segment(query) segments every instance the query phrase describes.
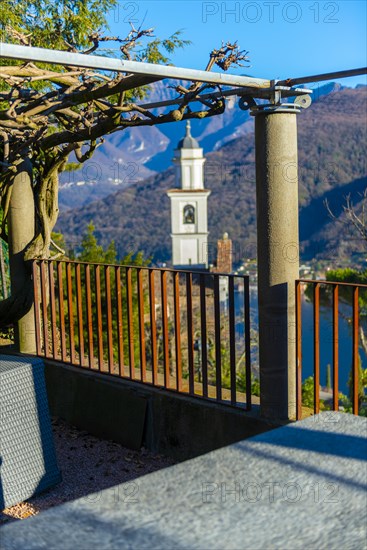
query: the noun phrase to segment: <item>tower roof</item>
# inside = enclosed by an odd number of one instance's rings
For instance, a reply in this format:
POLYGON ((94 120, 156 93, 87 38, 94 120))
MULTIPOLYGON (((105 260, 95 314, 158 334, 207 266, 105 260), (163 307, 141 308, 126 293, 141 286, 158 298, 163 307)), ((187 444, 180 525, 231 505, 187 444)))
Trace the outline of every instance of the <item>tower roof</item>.
POLYGON ((191 125, 189 119, 186 124, 186 133, 185 137, 180 140, 177 146, 177 149, 191 149, 200 148, 199 144, 197 140, 191 136, 191 125))

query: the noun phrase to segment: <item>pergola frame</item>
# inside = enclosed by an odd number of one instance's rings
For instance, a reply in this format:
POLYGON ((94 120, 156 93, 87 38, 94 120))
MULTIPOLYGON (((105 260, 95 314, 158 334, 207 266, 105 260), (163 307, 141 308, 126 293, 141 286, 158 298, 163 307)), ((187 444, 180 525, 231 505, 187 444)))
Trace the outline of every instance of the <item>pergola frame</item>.
MULTIPOLYGON (((121 72, 155 78, 156 80, 171 79, 206 83, 218 86, 231 86, 233 89, 220 92, 215 92, 194 97, 190 101, 212 97, 241 96, 245 95, 255 98, 268 99, 273 102, 276 91, 283 97, 292 97, 312 93, 312 90, 301 88, 294 88, 295 85, 366 74, 367 68, 362 68, 288 79, 284 80, 266 79, 170 66, 165 66, 156 64, 124 60, 100 56, 75 53, 21 45, 9 44, 0 42, 0 58, 54 64, 64 66, 76 67, 106 71, 121 72)), ((142 104, 144 108, 158 108, 177 104, 181 99, 142 104)))
MULTIPOLYGON (((258 256, 259 338, 261 397, 261 415, 275 419, 295 418, 296 406, 296 374, 295 283, 299 276, 299 264, 297 146, 297 134, 296 115, 311 103, 310 96, 312 90, 294 87, 303 84, 366 74, 367 69, 363 68, 281 80, 264 79, 146 63, 17 45, 0 43, 0 58, 37 62, 105 71, 122 72, 133 76, 127 79, 127 90, 144 84, 165 79, 183 80, 211 84, 220 90, 200 95, 193 93, 187 102, 203 101, 210 98, 232 96, 240 96, 239 105, 242 110, 250 109, 255 120, 257 223, 258 256), (282 103, 282 98, 296 97, 295 103, 282 103), (256 105, 256 98, 269 101, 268 104, 256 105), (291 180, 287 179, 289 167, 295 171, 291 180), (290 250, 293 256, 289 257, 290 250)), ((144 108, 157 109, 181 103, 182 96, 172 100, 142 104, 144 108)), ((19 206, 24 203, 24 193, 19 186, 19 206)))

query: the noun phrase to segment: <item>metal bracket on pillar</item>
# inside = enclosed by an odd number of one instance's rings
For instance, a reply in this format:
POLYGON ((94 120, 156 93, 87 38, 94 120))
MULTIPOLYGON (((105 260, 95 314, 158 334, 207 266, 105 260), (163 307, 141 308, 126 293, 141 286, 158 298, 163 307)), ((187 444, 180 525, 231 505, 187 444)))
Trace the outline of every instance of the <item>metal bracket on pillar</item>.
POLYGON ((258 90, 254 93, 243 90, 238 90, 237 93, 239 100, 238 105, 241 110, 250 110, 252 115, 275 112, 288 112, 299 113, 301 109, 309 107, 311 103, 311 98, 312 90, 304 88, 293 88, 283 85, 279 85, 273 80, 269 88, 258 90), (285 102, 289 98, 295 98, 294 103, 285 102), (257 100, 264 101, 268 100, 268 103, 256 103, 257 100))
POLYGON ((255 116, 261 114, 266 114, 278 112, 285 113, 294 113, 298 114, 301 110, 301 108, 299 105, 291 103, 282 103, 278 105, 269 104, 261 105, 257 105, 256 108, 251 109, 250 115, 255 116))
POLYGON ((238 105, 241 110, 246 110, 256 108, 257 105, 253 97, 244 95, 245 96, 241 96, 239 100, 238 105))
MULTIPOLYGON (((272 86, 268 95, 269 103, 257 105, 252 97, 252 102, 249 102, 247 97, 243 96, 240 100, 246 101, 247 109, 250 108, 252 117, 259 114, 278 112, 299 113, 303 109, 308 108, 311 104, 311 90, 299 88, 294 89, 284 86, 279 86, 275 84, 275 81, 272 81, 272 86), (282 102, 282 98, 286 98, 296 96, 293 104, 291 103, 282 102)), ((240 108, 244 108, 239 103, 240 108)))
POLYGON ((303 94, 298 96, 297 96, 294 101, 294 105, 295 104, 304 109, 308 108, 311 105, 312 101, 311 96, 308 94, 303 94))
POLYGON ((270 104, 276 106, 280 106, 281 104, 281 87, 276 87, 276 83, 273 79, 271 82, 272 92, 270 95, 270 104))

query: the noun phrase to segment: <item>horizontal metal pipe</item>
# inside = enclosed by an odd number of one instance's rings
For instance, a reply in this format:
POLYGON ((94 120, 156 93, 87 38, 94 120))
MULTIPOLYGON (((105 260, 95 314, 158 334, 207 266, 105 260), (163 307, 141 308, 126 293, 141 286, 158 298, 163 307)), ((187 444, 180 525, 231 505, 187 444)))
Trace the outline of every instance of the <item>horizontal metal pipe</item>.
POLYGON ((345 78, 349 77, 362 75, 367 74, 367 69, 366 67, 360 68, 327 73, 317 75, 313 75, 295 78, 291 78, 283 80, 277 81, 276 84, 279 85, 292 86, 300 84, 310 83, 338 78, 345 78))
MULTIPOLYGON (((257 89, 244 87, 238 88, 233 88, 229 90, 225 90, 220 92, 215 92, 203 94, 198 94, 191 99, 191 102, 216 98, 249 95, 252 97, 263 99, 268 99, 275 93, 273 92, 280 89, 282 97, 291 97, 306 94, 312 94, 313 91, 305 88, 298 89, 300 88, 293 89, 287 86, 276 86, 276 90, 275 90, 274 87, 257 89)), ((141 104, 139 106, 146 109, 150 109, 175 105, 180 103, 183 99, 182 96, 174 99, 141 104)))
MULTIPOLYGON (((212 275, 218 277, 231 277, 235 278, 244 279, 248 278, 248 276, 239 274, 219 273, 216 272, 214 273, 207 271, 179 269, 167 268, 150 267, 146 266, 141 266, 141 270, 142 269, 149 271, 163 271, 175 273, 177 272, 182 273, 190 273, 194 275, 198 275, 203 272, 206 275, 212 275)), ((90 262, 85 262, 77 260, 62 260, 57 260, 62 263, 77 264, 93 266, 104 266, 117 267, 119 264, 113 264, 90 262)), ((137 269, 137 266, 124 264, 123 267, 137 269)), ((55 261, 51 259, 41 260, 44 262, 51 262, 55 261)), ((39 262, 40 260, 34 259, 35 262, 39 262)))
POLYGON ((245 86, 253 88, 267 88, 271 85, 270 80, 230 74, 225 74, 156 64, 124 60, 93 55, 89 55, 35 47, 17 45, 0 42, 0 57, 4 58, 46 63, 68 66, 87 68, 101 70, 122 72, 167 78, 234 86, 245 86))
POLYGON ((327 285, 332 285, 345 286, 352 287, 367 288, 367 284, 359 283, 352 283, 340 282, 324 280, 299 279, 298 279, 298 281, 302 283, 313 284, 318 283, 316 284, 327 285))

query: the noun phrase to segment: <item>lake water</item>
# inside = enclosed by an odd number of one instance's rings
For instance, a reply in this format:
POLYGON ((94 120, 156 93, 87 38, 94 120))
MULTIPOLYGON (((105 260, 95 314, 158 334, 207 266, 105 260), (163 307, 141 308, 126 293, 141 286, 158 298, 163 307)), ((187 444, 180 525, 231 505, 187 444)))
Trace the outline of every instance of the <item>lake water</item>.
MULTIPOLYGON (((339 304, 339 390, 348 395, 348 380, 352 364, 352 330, 351 325, 348 321, 351 317, 352 307, 347 304, 339 304)), ((331 365, 331 382, 332 384, 332 366, 333 362, 332 349, 333 344, 332 335, 332 311, 331 307, 320 306, 320 382, 322 386, 326 385, 327 364, 331 365)), ((302 295, 302 379, 304 380, 313 374, 313 355, 314 351, 313 340, 313 304, 309 302, 302 295)), ((250 287, 250 294, 251 320, 251 328, 257 331, 258 323, 257 292, 257 287, 250 287)), ((243 312, 243 292, 238 291, 235 298, 236 308, 236 313, 243 312)), ((254 365, 258 364, 257 348, 252 346, 252 362, 254 365)), ((360 355, 362 362, 362 367, 367 369, 367 359, 362 349, 360 349, 360 355)), ((243 323, 239 322, 236 327, 237 333, 243 335, 243 323)))

